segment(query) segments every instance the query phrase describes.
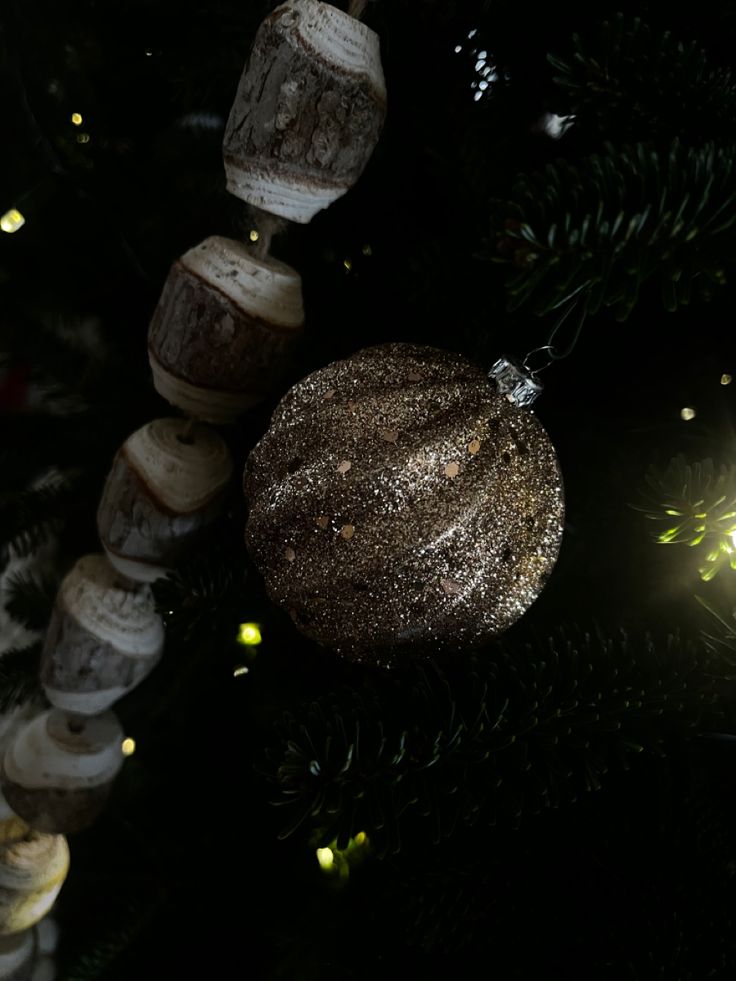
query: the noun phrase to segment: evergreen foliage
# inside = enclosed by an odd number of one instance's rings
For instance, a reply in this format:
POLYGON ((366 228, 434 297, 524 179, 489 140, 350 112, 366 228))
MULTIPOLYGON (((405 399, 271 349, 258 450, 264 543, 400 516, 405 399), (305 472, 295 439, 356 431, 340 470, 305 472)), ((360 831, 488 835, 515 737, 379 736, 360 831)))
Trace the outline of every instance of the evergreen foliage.
POLYGON ((635 307, 644 284, 651 279, 658 280, 664 306, 670 312, 689 302, 696 288, 705 297, 727 280, 727 268, 736 251, 736 169, 736 146, 687 148, 676 141, 664 152, 640 144, 618 152, 609 144, 604 155, 594 155, 577 165, 562 161, 547 166, 543 172, 519 178, 511 202, 499 205, 493 222, 495 259, 509 264, 508 308, 529 307, 538 316, 558 311, 565 317, 574 310, 581 319, 609 307, 617 320, 625 320, 635 307))
POLYGON ((714 67, 706 52, 695 40, 677 40, 670 31, 652 27, 641 19, 619 13, 589 35, 573 34, 573 53, 567 56, 549 55, 547 60, 557 73, 554 80, 561 90, 558 111, 576 116, 576 124, 606 139, 611 132, 636 140, 640 139, 662 141, 678 137, 694 142, 713 139, 736 123, 736 78, 729 68, 714 67))
POLYGON ((718 696, 730 690, 722 660, 674 637, 659 647, 649 636, 608 638, 597 632, 550 638, 545 644, 509 649, 502 647, 488 660, 476 659, 458 671, 446 672, 435 666, 417 669, 416 676, 361 691, 340 691, 285 717, 279 726, 280 746, 269 754, 278 791, 277 803, 286 806, 292 817, 284 833, 288 834, 308 819, 316 824, 325 843, 336 837, 339 849, 362 828, 381 854, 397 853, 401 847, 403 826, 425 818, 434 843, 453 833, 458 824, 517 825, 524 815, 575 801, 582 793, 599 789, 611 765, 627 767, 636 753, 663 753, 668 737, 711 726, 719 716, 718 696))

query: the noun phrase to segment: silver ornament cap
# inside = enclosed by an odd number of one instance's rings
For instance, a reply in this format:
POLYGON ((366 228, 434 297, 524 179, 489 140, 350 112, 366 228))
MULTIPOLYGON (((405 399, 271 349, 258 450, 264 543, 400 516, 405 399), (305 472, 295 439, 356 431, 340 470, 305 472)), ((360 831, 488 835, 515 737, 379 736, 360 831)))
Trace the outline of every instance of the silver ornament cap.
POLYGON ((523 364, 512 358, 504 356, 497 360, 488 373, 489 378, 495 382, 498 392, 503 395, 512 403, 521 407, 527 407, 534 403, 543 390, 543 385, 532 371, 523 364))

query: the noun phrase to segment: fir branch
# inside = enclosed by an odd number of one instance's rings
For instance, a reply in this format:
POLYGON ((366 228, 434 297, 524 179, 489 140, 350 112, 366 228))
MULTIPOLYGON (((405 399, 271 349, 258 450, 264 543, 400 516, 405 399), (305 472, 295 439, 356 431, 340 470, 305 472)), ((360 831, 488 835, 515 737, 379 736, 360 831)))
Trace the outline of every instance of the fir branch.
POLYGON ((12 707, 41 695, 41 688, 38 676, 41 652, 41 643, 37 642, 25 648, 16 648, 6 651, 0 658, 0 712, 5 712, 12 707))
POLYGON ((21 573, 17 573, 9 577, 6 584, 7 598, 5 602, 5 609, 12 619, 31 631, 44 629, 49 622, 58 584, 57 579, 48 575, 38 576, 21 573))
POLYGON ((584 38, 573 34, 573 53, 568 57, 548 55, 548 61, 557 73, 554 80, 561 91, 561 102, 555 109, 562 115, 576 115, 576 125, 590 128, 603 135, 615 131, 628 139, 681 138, 689 142, 716 138, 736 123, 736 77, 731 70, 712 67, 704 50, 694 41, 679 41, 668 31, 654 30, 637 17, 632 19, 620 13, 611 20, 604 21, 596 35, 584 38))
POLYGON ((707 299, 712 285, 725 283, 727 265, 736 252, 736 145, 687 149, 675 141, 667 151, 652 150, 641 144, 617 153, 609 144, 605 156, 595 155, 574 166, 562 160, 547 167, 542 173, 519 178, 511 202, 498 204, 492 224, 495 243, 492 259, 512 265, 507 308, 531 307, 536 316, 558 311, 563 318, 575 309, 582 318, 609 306, 618 320, 625 320, 636 304, 642 287, 649 279, 659 279, 664 307, 670 312, 689 302, 695 285, 707 299))
MULTIPOLYGON (((68 951, 63 961, 63 977, 68 981, 95 981, 108 975, 126 953, 136 944, 162 911, 164 899, 160 889, 150 882, 142 881, 137 883, 139 890, 139 896, 124 897, 104 908, 92 925, 80 935, 74 948, 68 951)), ((132 891, 133 883, 125 883, 126 891, 132 891)))
POLYGON ((77 475, 69 474, 16 494, 6 494, 0 501, 0 542, 11 547, 18 556, 30 555, 48 541, 49 537, 59 528, 78 499, 77 475))
POLYGON ((672 459, 664 471, 652 466, 647 471, 643 493, 644 503, 636 509, 643 511, 650 520, 667 523, 665 530, 656 533, 655 540, 661 544, 686 544, 691 547, 701 546, 704 556, 700 568, 701 579, 708 582, 726 565, 736 568, 736 546, 734 542, 736 531, 736 466, 716 466, 711 458, 690 464, 681 455, 672 459))
POLYGON ((523 815, 576 800, 579 794, 599 788, 611 763, 627 766, 632 753, 662 753, 669 734, 684 734, 718 717, 717 695, 728 686, 718 657, 672 637, 659 649, 649 637, 608 639, 599 633, 568 637, 563 633, 544 644, 511 651, 501 646, 491 660, 473 659, 464 672, 445 673, 436 667, 422 668, 404 680, 379 681, 364 692, 345 691, 333 694, 282 720, 279 745, 268 755, 279 794, 276 803, 286 806, 293 818, 283 834, 287 836, 307 819, 320 828, 325 843, 336 837, 338 849, 359 831, 366 831, 380 855, 400 850, 401 828, 410 811, 433 821, 432 840, 450 835, 458 823, 518 825, 523 815))
POLYGON ((195 646, 201 644, 211 646, 235 638, 237 625, 242 619, 246 580, 248 575, 242 550, 236 547, 237 538, 232 535, 232 529, 222 528, 221 538, 212 543, 208 550, 183 563, 166 577, 155 582, 153 588, 158 610, 164 617, 169 638, 195 646))

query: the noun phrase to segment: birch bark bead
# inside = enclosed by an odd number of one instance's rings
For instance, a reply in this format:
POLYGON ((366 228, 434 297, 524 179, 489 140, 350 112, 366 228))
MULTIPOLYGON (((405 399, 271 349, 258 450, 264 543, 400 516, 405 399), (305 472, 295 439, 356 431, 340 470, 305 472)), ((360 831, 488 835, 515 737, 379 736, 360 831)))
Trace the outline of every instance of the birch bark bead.
POLYGON ((213 235, 184 254, 171 268, 149 329, 149 358, 155 386, 161 396, 190 415, 212 423, 231 422, 246 409, 265 398, 277 387, 304 320, 300 274, 285 264, 271 258, 258 259, 242 243, 213 235))
POLYGON ((82 556, 63 581, 59 589, 45 640, 41 663, 41 678, 48 700, 56 707, 84 715, 102 712, 142 681, 157 663, 163 651, 164 635, 163 621, 156 611, 150 586, 134 583, 120 575, 102 554, 82 556))
POLYGON ((4 936, 26 930, 47 914, 53 905, 66 877, 69 866, 69 849, 65 837, 60 834, 47 834, 34 830, 29 830, 23 838, 0 848, 0 935, 4 936))
POLYGON ((202 538, 222 507, 232 471, 232 461, 226 444, 215 431, 201 424, 192 426, 183 419, 159 419, 148 423, 129 437, 116 455, 101 498, 97 516, 98 532, 110 562, 122 574, 134 580, 149 582, 161 577, 202 538))
POLYGON ((123 763, 122 743, 123 733, 116 716, 111 711, 89 718, 73 715, 54 708, 41 714, 17 733, 4 755, 1 775, 2 789, 10 807, 34 829, 54 833, 70 833, 82 830, 92 823, 103 809, 114 781, 123 763))
POLYGON ((32 977, 36 961, 37 946, 35 932, 32 928, 20 932, 0 937, 0 981, 29 981, 32 977))
POLYGON ((378 140, 386 112, 386 92, 378 36, 357 19, 321 0, 290 0, 274 10, 260 25, 247 66, 242 75, 226 129, 223 148, 228 191, 263 210, 303 224, 351 188, 360 176, 378 140))
POLYGON ((46 916, 36 924, 34 931, 36 939, 36 957, 31 981, 53 981, 56 977, 56 967, 55 956, 59 938, 59 929, 52 916, 46 916))

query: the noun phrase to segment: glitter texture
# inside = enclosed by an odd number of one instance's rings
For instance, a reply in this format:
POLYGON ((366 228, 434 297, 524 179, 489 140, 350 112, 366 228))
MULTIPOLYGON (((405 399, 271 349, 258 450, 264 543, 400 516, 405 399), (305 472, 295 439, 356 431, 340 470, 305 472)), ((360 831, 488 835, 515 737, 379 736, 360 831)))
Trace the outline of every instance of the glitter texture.
POLYGON ((549 438, 536 417, 496 392, 482 370, 460 356, 429 347, 391 344, 369 348, 307 376, 284 396, 266 433, 247 459, 244 484, 250 508, 245 540, 273 601, 284 608, 304 634, 350 658, 388 666, 403 654, 477 645, 510 627, 534 602, 557 559, 564 521, 563 487, 557 459, 549 438))

